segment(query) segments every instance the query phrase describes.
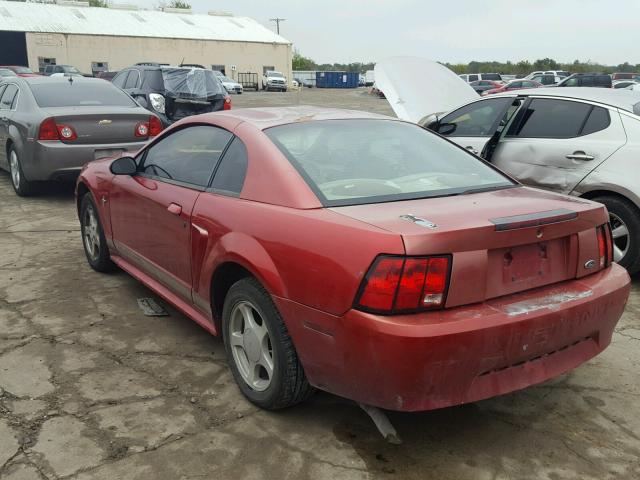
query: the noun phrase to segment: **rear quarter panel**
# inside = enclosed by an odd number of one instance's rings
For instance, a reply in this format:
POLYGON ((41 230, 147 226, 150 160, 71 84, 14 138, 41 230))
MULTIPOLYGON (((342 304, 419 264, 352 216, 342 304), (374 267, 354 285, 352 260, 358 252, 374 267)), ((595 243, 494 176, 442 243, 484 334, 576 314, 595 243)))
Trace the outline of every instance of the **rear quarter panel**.
POLYGON ((379 253, 404 254, 404 247, 400 236, 342 216, 322 208, 305 210, 273 205, 210 193, 204 193, 199 197, 193 212, 192 221, 202 231, 208 231, 208 236, 200 265, 193 265, 198 277, 194 293, 210 303, 211 279, 217 267, 226 262, 239 263, 255 275, 272 295, 285 298, 333 314, 342 314, 350 308, 362 279, 373 260, 379 253))
POLYGON ((627 138, 626 144, 586 176, 574 190, 572 194, 580 196, 597 191, 609 191, 624 196, 640 208, 640 163, 640 119, 626 114, 622 112, 621 117, 627 138))

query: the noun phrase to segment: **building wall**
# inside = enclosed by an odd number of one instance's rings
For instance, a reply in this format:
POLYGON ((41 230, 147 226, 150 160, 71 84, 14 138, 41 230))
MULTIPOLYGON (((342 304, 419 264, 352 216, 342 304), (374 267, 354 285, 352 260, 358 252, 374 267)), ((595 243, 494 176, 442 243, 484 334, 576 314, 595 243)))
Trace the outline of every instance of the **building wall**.
POLYGON ((101 36, 49 33, 34 33, 26 32, 26 38, 29 67, 37 72, 39 65, 38 57, 55 58, 57 64, 66 64, 73 65, 83 72, 90 73, 92 62, 108 62, 109 71, 116 71, 139 62, 150 61, 175 65, 182 63, 201 64, 208 68, 214 65, 226 65, 226 75, 236 78, 238 72, 253 72, 261 75, 265 66, 271 66, 285 74, 288 79, 292 79, 292 49, 290 44, 283 44, 177 39, 101 36), (232 72, 232 65, 236 65, 236 70, 232 72))

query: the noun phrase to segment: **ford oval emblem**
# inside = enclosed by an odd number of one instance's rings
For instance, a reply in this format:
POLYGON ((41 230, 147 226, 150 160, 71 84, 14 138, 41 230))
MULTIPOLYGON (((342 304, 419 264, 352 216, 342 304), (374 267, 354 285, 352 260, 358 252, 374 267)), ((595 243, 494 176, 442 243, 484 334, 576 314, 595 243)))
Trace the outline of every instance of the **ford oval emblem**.
POLYGON ((584 263, 584 268, 587 269, 593 269, 596 265, 596 261, 592 259, 589 260, 584 263))

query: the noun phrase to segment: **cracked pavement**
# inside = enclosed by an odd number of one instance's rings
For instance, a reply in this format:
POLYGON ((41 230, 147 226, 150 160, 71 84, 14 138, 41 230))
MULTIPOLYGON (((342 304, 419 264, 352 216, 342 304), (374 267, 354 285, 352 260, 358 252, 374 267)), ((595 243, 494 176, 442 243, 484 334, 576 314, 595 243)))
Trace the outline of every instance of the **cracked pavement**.
MULTIPOLYGON (((222 343, 168 306, 169 317, 145 317, 135 299, 154 295, 124 272, 106 275, 93 272, 85 262, 71 187, 51 187, 41 197, 21 199, 14 195, 6 172, 0 175, 0 478, 9 480, 52 479, 302 479, 448 478, 463 479, 640 479, 640 278, 634 279, 631 298, 610 347, 598 357, 570 373, 536 387, 478 403, 426 413, 388 415, 405 443, 399 446, 385 443, 366 414, 349 401, 320 392, 303 405, 280 412, 262 412, 243 399, 227 369, 222 343)), ((388 102, 353 91, 322 91, 316 89, 284 94, 249 93, 233 97, 234 105, 304 103, 356 107, 388 114, 388 102)))

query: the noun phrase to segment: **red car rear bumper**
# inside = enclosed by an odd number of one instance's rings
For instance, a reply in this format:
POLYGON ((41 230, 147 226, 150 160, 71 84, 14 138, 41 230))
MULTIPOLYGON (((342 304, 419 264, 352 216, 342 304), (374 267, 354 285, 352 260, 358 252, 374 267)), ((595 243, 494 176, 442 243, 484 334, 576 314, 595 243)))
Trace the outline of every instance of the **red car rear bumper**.
POLYGON ((360 402, 392 410, 411 411, 428 410, 481 400, 539 383, 573 369, 604 350, 610 342, 615 325, 622 314, 630 291, 630 280, 625 270, 615 264, 608 269, 584 278, 503 297, 482 303, 424 314, 384 317, 351 310, 341 317, 336 317, 281 298, 275 299, 289 329, 310 382, 319 388, 360 402))

